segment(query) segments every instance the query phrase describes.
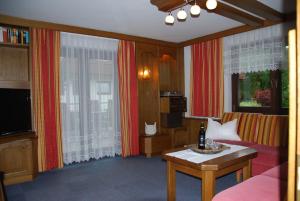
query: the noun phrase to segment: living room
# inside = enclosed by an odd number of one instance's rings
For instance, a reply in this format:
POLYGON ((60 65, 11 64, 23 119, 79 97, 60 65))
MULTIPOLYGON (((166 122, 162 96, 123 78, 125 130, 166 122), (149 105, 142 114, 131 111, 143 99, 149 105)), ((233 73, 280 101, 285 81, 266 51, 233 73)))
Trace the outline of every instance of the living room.
POLYGON ((75 1, 43 1, 29 0, 25 2, 3 0, 0 4, 0 106, 1 113, 0 142, 1 201, 56 200, 203 200, 225 201, 244 200, 294 200, 298 199, 297 188, 298 124, 298 78, 296 39, 296 2, 279 0, 244 1, 226 0, 199 0, 195 1, 175 0, 130 0, 114 2, 108 0, 87 2, 75 1), (205 145, 201 147, 201 138, 205 145))

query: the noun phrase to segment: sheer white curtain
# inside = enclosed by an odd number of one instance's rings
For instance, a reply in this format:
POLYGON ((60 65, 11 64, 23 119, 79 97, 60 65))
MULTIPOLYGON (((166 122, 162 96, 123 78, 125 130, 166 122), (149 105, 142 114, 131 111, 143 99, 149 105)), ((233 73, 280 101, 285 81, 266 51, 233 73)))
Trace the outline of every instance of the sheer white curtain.
POLYGON ((114 156, 120 153, 119 110, 118 95, 117 50, 118 44, 117 40, 103 38, 69 33, 61 33, 61 100, 62 122, 63 151, 64 163, 68 164, 74 162, 86 161, 92 158, 96 159, 108 156, 114 156))
POLYGON ((223 59, 224 67, 224 72, 228 74, 239 73, 255 72, 269 70, 276 70, 286 66, 287 58, 286 41, 287 43, 287 31, 291 24, 280 24, 276 25, 251 31, 230 36, 224 38, 223 52, 224 60, 223 59))

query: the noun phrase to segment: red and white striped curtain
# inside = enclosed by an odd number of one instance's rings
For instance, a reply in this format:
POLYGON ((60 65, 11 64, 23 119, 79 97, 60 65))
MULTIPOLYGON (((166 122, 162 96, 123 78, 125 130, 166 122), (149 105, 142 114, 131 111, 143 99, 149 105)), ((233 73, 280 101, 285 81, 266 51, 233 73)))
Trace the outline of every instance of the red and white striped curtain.
POLYGON ((216 117, 221 117, 223 113, 224 97, 223 65, 222 60, 222 39, 217 39, 209 41, 203 42, 192 45, 191 78, 191 116, 216 117))
POLYGON ((120 108, 121 132, 121 136, 122 156, 125 157, 139 154, 138 114, 138 108, 137 85, 137 77, 135 61, 135 43, 130 41, 125 41, 121 40, 119 43, 118 52, 118 62, 119 84, 120 108))
POLYGON ((32 28, 31 32, 32 50, 32 90, 33 102, 34 124, 38 137, 38 159, 39 171, 45 171, 50 169, 63 167, 62 156, 61 118, 60 107, 60 32, 51 30, 44 29, 32 28))

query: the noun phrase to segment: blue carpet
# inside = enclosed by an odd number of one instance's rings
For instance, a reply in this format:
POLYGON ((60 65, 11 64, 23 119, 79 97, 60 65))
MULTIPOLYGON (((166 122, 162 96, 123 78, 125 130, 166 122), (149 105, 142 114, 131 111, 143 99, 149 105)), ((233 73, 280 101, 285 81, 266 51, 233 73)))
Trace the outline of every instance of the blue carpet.
MULTIPOLYGON (((8 201, 166 201, 166 162, 159 157, 155 157, 150 159, 141 156, 124 159, 119 157, 113 158, 109 158, 72 165, 67 166, 60 170, 55 170, 40 174, 34 181, 16 185, 7 186, 8 201)), ((197 201, 201 200, 201 180, 179 173, 177 173, 176 178, 177 191, 176 193, 177 201, 197 201)), ((232 174, 219 178, 216 185, 216 191, 218 192, 236 184, 235 178, 235 174, 232 174)))

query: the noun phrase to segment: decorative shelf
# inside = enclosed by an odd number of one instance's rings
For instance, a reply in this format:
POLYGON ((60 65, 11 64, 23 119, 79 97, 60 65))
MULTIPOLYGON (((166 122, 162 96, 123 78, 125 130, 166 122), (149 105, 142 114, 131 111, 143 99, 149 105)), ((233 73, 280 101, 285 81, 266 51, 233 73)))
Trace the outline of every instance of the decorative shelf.
POLYGON ((30 82, 28 81, 1 81, 0 79, 0 88, 7 88, 22 89, 30 89, 30 82))
POLYGON ((12 47, 17 48, 29 48, 29 44, 21 44, 15 43, 17 44, 11 43, 6 43, 2 42, 1 41, 0 46, 12 47))

